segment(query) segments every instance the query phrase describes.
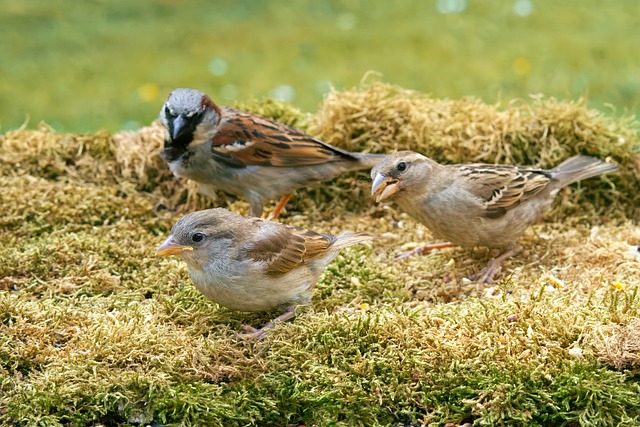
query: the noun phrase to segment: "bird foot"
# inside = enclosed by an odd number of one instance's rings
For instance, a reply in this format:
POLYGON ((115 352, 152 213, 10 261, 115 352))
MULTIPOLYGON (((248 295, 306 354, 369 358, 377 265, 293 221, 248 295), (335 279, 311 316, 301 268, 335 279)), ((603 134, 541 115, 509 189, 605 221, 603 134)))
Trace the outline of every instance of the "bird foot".
POLYGON ((500 255, 490 260, 486 267, 479 273, 473 275, 468 278, 473 282, 487 284, 492 282, 495 276, 502 271, 502 263, 507 259, 511 257, 520 252, 521 248, 519 245, 511 245, 507 251, 500 255))
POLYGON ((420 255, 425 255, 434 250, 439 249, 449 248, 455 246, 450 242, 442 242, 444 243, 426 244, 428 245, 419 246, 412 250, 404 252, 398 255, 394 259, 394 261, 405 259, 413 256, 420 255))
POLYGON ((242 325, 240 328, 249 332, 238 334, 238 338, 249 340, 259 340, 263 338, 266 334, 269 328, 273 327, 273 323, 269 321, 263 328, 257 329, 251 326, 247 325, 242 325))
POLYGON ((268 322, 260 329, 255 328, 249 325, 242 325, 241 328, 249 333, 238 334, 238 338, 245 339, 250 339, 259 340, 263 338, 267 333, 269 329, 274 327, 276 322, 281 321, 286 321, 291 319, 295 316, 294 307, 291 307, 288 311, 268 322))
POLYGON ((490 260, 486 267, 482 271, 471 276, 468 278, 473 282, 487 284, 492 282, 494 277, 502 271, 502 267, 500 262, 496 262, 497 258, 493 258, 495 259, 490 260))

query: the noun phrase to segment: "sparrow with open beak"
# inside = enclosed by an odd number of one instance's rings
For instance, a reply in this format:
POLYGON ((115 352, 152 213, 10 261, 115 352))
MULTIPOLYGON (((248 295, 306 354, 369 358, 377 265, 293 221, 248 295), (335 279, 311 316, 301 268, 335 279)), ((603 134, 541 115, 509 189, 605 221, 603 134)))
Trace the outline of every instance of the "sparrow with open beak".
POLYGON ((491 261, 478 277, 477 281, 488 282, 499 272, 502 261, 518 252, 517 241, 530 225, 543 217, 550 208, 556 195, 561 188, 575 182, 602 174, 619 170, 617 166, 588 156, 576 156, 568 159, 553 169, 547 170, 524 166, 477 164, 442 165, 420 154, 409 151, 390 154, 372 169, 372 194, 378 202, 386 200, 395 202, 400 208, 432 231, 434 235, 448 242, 423 246, 409 253, 401 254, 400 258, 413 254, 423 254, 435 249, 457 245, 469 247, 478 246, 508 248, 506 252, 491 261))
MULTIPOLYGON (((314 287, 322 271, 342 248, 372 240, 370 236, 346 233, 335 236, 331 234, 319 234, 302 228, 290 226, 257 218, 247 218, 221 208, 191 212, 176 223, 167 239, 156 251, 157 256, 177 256, 186 262, 190 277, 195 285, 205 296, 223 306, 242 311, 264 311, 278 308, 285 313, 273 320, 287 320, 295 316, 294 309, 297 305, 309 304, 314 287)), ((240 336, 260 338, 273 325, 272 321, 259 330, 245 326, 251 333, 240 336)))
POLYGON ((191 179, 199 184, 201 192, 210 195, 217 189, 230 194, 244 196, 250 202, 250 215, 261 216, 265 200, 282 197, 269 219, 277 218, 294 190, 316 181, 327 181, 345 172, 370 169, 383 155, 349 152, 332 146, 287 126, 254 114, 226 107, 219 107, 205 94, 197 90, 181 88, 172 91, 162 109, 159 117, 166 130, 162 155, 175 175, 191 179))

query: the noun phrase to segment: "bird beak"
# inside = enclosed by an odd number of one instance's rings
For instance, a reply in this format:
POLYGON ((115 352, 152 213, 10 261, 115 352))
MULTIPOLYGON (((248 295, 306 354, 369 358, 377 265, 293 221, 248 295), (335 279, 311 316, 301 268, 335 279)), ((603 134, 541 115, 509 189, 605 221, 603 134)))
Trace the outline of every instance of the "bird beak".
POLYGON ((180 255, 186 252, 195 250, 192 246, 183 245, 179 245, 173 240, 173 236, 171 234, 165 241, 165 242, 158 247, 156 251, 156 256, 163 256, 180 255))
POLYGON ((172 139, 175 140, 183 133, 188 129, 188 123, 185 119, 183 115, 178 115, 173 119, 172 124, 173 128, 171 129, 173 130, 172 135, 172 139))
POLYGON ((387 177, 379 173, 378 173, 373 181, 372 186, 371 194, 376 196, 376 202, 379 202, 389 198, 390 197, 400 191, 399 185, 399 180, 395 178, 387 177))

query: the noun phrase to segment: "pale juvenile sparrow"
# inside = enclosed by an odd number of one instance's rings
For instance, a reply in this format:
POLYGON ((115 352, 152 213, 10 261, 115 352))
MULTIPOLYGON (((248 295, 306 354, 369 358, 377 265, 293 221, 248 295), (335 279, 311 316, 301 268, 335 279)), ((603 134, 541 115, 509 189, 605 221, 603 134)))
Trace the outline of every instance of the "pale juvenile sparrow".
POLYGON ((250 215, 261 216, 265 200, 282 197, 270 219, 277 217, 295 189, 305 186, 315 181, 327 181, 347 171, 370 169, 383 155, 353 153, 332 146, 287 126, 254 114, 226 107, 218 107, 205 93, 192 89, 179 88, 172 91, 158 116, 166 129, 163 155, 174 175, 191 179, 199 183, 201 192, 211 195, 216 188, 227 193, 246 197, 250 204, 250 215))
POLYGON ((411 253, 423 254, 433 249, 457 245, 469 247, 478 246, 508 248, 505 253, 492 260, 478 277, 478 281, 489 282, 499 272, 501 262, 519 250, 515 243, 529 226, 541 218, 550 208, 555 196, 561 188, 575 182, 602 174, 619 170, 617 166, 592 157, 584 156, 571 157, 553 169, 547 170, 524 166, 480 164, 464 164, 442 165, 416 152, 405 151, 390 154, 373 168, 371 174, 373 180, 371 193, 376 196, 376 201, 390 200, 394 202, 404 211, 431 230, 435 236, 447 240, 447 242, 418 248, 411 253))
MULTIPOLYGON (((301 228, 252 217, 247 218, 221 208, 217 208, 190 213, 178 221, 171 230, 171 234, 155 253, 159 256, 176 255, 186 262, 190 276, 194 284, 205 296, 223 306, 242 311, 262 311, 279 308, 285 313, 273 320, 287 320, 295 316, 294 309, 297 305, 308 304, 311 299, 314 286, 325 267, 342 248, 372 240, 370 236, 346 233, 335 236, 331 234, 320 234, 301 228)), ((261 329, 244 327, 252 332, 243 336, 260 338, 274 322, 270 322, 261 329)))

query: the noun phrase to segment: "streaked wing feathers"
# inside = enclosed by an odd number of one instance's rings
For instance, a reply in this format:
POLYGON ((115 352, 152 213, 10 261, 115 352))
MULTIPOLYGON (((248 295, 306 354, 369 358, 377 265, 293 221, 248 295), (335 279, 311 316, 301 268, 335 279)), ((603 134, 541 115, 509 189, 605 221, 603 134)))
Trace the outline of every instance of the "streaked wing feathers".
POLYGON ((483 200, 487 218, 498 218, 502 216, 509 210, 517 206, 521 203, 533 197, 547 187, 552 177, 547 171, 525 167, 505 165, 467 164, 457 166, 461 176, 465 177, 473 184, 469 187, 472 193, 483 200))
POLYGON ((335 240, 335 236, 328 234, 320 234, 297 227, 289 226, 283 226, 275 233, 259 241, 250 244, 246 252, 247 256, 256 261, 266 262, 268 266, 267 274, 273 276, 280 276, 310 261, 323 255, 335 240))
POLYGON ((247 112, 226 108, 222 110, 227 118, 222 124, 220 129, 213 139, 212 150, 216 159, 233 167, 242 167, 252 165, 284 167, 307 166, 342 160, 357 160, 348 152, 331 146, 319 140, 287 126, 247 112))

